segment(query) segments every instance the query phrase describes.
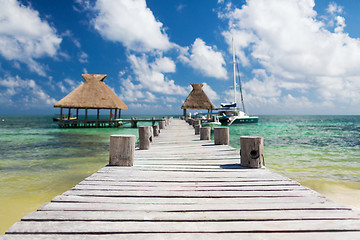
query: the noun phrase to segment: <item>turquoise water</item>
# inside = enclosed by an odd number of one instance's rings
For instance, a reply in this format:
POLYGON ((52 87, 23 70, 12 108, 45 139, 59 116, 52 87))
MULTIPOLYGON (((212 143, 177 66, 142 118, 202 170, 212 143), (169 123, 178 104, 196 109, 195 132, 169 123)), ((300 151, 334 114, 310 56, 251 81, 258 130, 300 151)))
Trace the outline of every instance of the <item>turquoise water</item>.
MULTIPOLYGON (((51 200, 55 196, 69 189, 83 179, 108 163, 109 138, 110 134, 132 134, 137 135, 137 129, 133 129, 129 126, 120 128, 76 129, 59 129, 50 116, 0 116, 0 234, 26 214, 37 209, 44 203, 51 200)), ((263 136, 266 167, 292 178, 324 194, 330 198, 356 208, 360 208, 358 201, 360 197, 360 116, 261 116, 258 124, 240 125, 230 126, 230 145, 239 149, 241 135, 263 136)), ((153 116, 141 116, 147 118, 153 116)))

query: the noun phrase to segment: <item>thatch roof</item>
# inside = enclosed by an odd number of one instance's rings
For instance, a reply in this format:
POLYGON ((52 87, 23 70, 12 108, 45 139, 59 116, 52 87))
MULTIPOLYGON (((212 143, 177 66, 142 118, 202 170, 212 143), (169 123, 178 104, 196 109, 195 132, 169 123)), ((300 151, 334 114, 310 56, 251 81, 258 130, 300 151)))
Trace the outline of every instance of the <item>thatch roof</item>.
POLYGON ((78 108, 101 109, 120 109, 127 110, 128 108, 116 95, 103 81, 108 76, 104 74, 81 74, 85 81, 78 87, 54 105, 54 107, 71 108, 78 108))
POLYGON ((212 104, 210 100, 205 93, 202 88, 203 84, 195 83, 191 84, 191 85, 193 88, 189 95, 182 106, 181 109, 213 109, 215 108, 213 104, 212 104))

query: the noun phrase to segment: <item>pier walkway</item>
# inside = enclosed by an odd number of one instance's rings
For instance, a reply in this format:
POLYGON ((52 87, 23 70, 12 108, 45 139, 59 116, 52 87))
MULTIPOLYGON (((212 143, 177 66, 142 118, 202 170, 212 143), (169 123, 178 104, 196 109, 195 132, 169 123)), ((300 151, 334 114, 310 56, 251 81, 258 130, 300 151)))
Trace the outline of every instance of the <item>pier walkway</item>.
POLYGON ((149 150, 135 151, 135 165, 131 167, 104 167, 71 189, 44 205, 36 212, 30 213, 10 228, 3 237, 7 239, 64 239, 68 240, 77 239, 186 239, 278 239, 282 240, 311 239, 360 239, 360 214, 349 208, 331 201, 294 181, 265 169, 244 169, 239 167, 239 152, 228 146, 214 145, 212 141, 200 141, 198 135, 194 135, 194 130, 184 121, 174 119, 171 124, 156 137, 149 150))

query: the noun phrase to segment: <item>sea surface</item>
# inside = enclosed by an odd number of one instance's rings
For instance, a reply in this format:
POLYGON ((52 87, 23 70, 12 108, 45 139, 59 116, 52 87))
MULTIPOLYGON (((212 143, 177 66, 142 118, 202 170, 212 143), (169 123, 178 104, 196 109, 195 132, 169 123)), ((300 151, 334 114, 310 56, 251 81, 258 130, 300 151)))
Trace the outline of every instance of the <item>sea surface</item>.
MULTIPOLYGON (((0 234, 2 234, 14 223, 30 212, 35 210, 48 201, 67 190, 108 163, 109 139, 111 134, 129 134, 138 135, 137 129, 126 126, 118 128, 59 129, 50 116, 0 116, 0 234)), ((291 178, 323 194, 331 199, 360 210, 360 150, 360 116, 261 116, 258 124, 237 125, 230 126, 230 146, 240 149, 240 136, 264 136, 264 151, 266 167, 291 178)), ((149 118, 153 116, 137 116, 141 118, 149 118)))

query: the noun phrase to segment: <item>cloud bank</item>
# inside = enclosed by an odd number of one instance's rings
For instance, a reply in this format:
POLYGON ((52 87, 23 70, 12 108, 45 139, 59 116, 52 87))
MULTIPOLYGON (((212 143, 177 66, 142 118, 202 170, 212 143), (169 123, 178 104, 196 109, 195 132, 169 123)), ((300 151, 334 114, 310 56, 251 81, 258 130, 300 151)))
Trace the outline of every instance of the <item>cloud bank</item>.
POLYGON ((343 104, 355 105, 360 103, 360 96, 356 93, 360 92, 360 40, 349 36, 344 30, 346 26, 344 17, 340 15, 343 8, 333 3, 329 4, 327 11, 329 15, 325 17, 319 16, 314 9, 315 4, 313 0, 249 0, 241 9, 228 5, 219 16, 228 21, 229 27, 223 34, 230 46, 232 36, 234 38, 241 63, 244 67, 255 66, 259 69, 252 80, 245 85, 248 97, 255 101, 253 106, 276 101, 280 107, 290 101, 296 99, 309 105, 334 107, 343 104), (267 92, 258 91, 266 85, 267 92), (310 99, 313 93, 319 97, 310 99), (261 77, 258 72, 262 72, 261 77))
POLYGON ((41 19, 38 12, 30 7, 25 6, 14 0, 0 0, 0 53, 5 59, 13 61, 18 61, 26 64, 30 70, 42 76, 46 75, 44 66, 37 62, 36 59, 44 57, 54 57, 57 53, 62 39, 57 36, 55 29, 50 26, 47 22, 41 19))

